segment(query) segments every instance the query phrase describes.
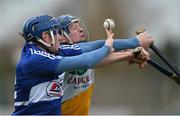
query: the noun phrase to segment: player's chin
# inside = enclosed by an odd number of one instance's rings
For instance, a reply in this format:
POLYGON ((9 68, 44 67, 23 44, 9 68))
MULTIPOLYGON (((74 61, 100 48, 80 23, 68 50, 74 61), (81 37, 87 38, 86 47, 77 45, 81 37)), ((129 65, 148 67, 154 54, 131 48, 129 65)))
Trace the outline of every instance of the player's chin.
POLYGON ((80 39, 83 40, 87 39, 86 38, 86 36, 85 35, 81 35, 80 39))
POLYGON ((57 53, 60 47, 60 43, 56 44, 55 49, 54 47, 54 52, 57 53))
POLYGON ((53 53, 54 51, 54 54, 57 54, 59 52, 59 48, 55 48, 57 49, 54 49, 53 53))

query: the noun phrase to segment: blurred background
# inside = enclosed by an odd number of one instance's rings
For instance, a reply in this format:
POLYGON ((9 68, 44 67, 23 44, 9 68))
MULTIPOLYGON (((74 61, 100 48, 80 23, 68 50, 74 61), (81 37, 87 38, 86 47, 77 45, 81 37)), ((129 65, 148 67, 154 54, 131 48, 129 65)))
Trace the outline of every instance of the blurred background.
MULTIPOLYGON (((106 37, 106 35, 102 25, 103 21, 107 18, 111 18, 115 20, 116 26, 115 31, 115 38, 126 38, 135 36, 135 30, 139 27, 145 27, 148 33, 150 33, 155 39, 155 43, 180 69, 180 45, 179 47, 180 39, 180 0, 25 0, 1 0, 0 3, 0 74, 0 114, 10 114, 13 110, 13 95, 15 72, 15 66, 19 58, 20 53, 24 40, 19 35, 19 31, 20 33, 25 20, 33 16, 44 14, 50 14, 56 17, 65 14, 70 14, 81 18, 84 22, 89 30, 90 36, 90 41, 106 37)), ((96 69, 96 76, 90 114, 158 114, 180 114, 180 87, 171 80, 148 65, 143 69, 141 71, 137 65, 129 66, 127 62, 120 62, 101 69, 96 69)), ((162 63, 152 52, 152 57, 162 63)))

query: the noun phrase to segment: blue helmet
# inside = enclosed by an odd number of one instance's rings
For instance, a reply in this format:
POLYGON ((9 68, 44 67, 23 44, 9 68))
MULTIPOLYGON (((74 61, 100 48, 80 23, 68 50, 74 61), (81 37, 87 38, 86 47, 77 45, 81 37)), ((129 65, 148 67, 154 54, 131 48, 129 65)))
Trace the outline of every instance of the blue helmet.
POLYGON ((78 18, 75 17, 70 15, 62 15, 57 18, 57 19, 59 22, 62 28, 62 30, 64 30, 67 34, 71 33, 69 31, 69 28, 70 24, 76 21, 78 21, 78 18))
POLYGON ((60 26, 58 22, 54 17, 47 15, 42 15, 40 16, 36 16, 31 18, 26 21, 25 22, 23 28, 23 36, 27 42, 38 42, 36 41, 40 39, 42 34, 44 31, 48 31, 53 30, 54 35, 57 31, 61 34, 61 30, 60 26))
POLYGON ((70 31, 69 33, 69 27, 72 23, 79 22, 80 26, 84 29, 83 30, 85 33, 87 37, 86 39, 88 39, 89 35, 88 31, 85 25, 82 20, 78 18, 68 14, 64 15, 62 15, 57 18, 58 21, 62 29, 62 33, 66 36, 69 35, 70 31))

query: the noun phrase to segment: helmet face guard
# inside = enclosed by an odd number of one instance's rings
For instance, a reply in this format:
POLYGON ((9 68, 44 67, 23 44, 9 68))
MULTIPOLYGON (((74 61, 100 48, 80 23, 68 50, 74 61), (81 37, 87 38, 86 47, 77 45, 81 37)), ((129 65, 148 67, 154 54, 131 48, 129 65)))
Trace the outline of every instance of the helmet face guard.
POLYGON ((74 23, 78 22, 80 25, 80 26, 83 30, 85 34, 86 40, 90 39, 89 38, 89 33, 85 25, 81 19, 70 15, 63 15, 57 18, 57 19, 59 22, 62 29, 62 33, 66 36, 69 41, 71 42, 71 37, 70 39, 68 35, 70 34, 69 27, 74 23))

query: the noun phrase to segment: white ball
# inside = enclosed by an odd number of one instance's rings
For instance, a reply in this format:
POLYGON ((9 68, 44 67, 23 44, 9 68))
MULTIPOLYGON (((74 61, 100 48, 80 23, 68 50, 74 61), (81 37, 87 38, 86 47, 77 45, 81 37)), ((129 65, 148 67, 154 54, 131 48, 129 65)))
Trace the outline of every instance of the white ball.
POLYGON ((115 28, 115 23, 113 19, 106 19, 103 24, 104 28, 109 29, 107 30, 111 30, 115 28))

